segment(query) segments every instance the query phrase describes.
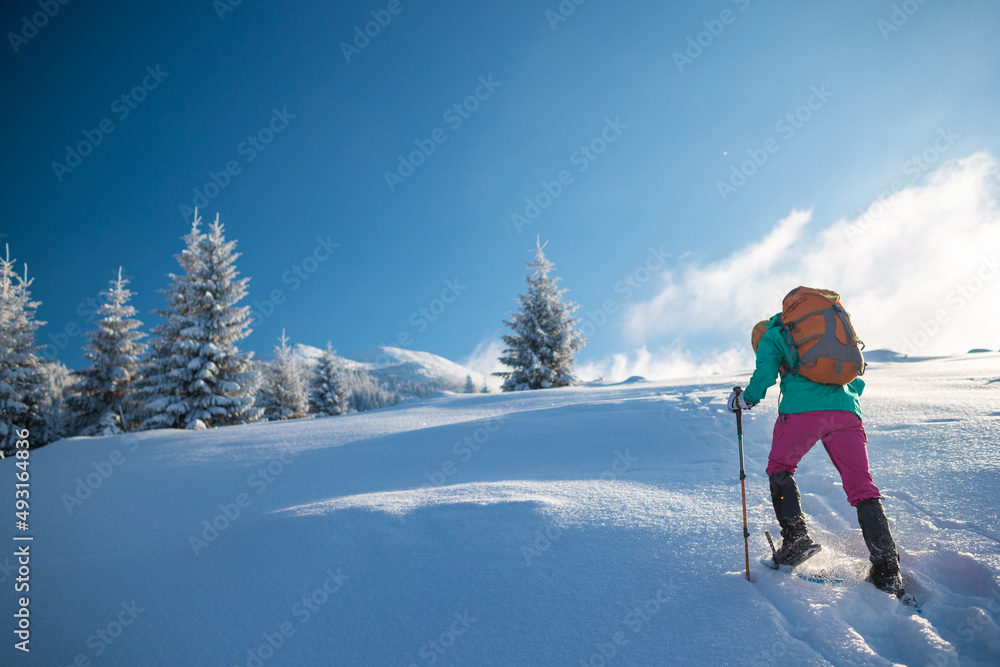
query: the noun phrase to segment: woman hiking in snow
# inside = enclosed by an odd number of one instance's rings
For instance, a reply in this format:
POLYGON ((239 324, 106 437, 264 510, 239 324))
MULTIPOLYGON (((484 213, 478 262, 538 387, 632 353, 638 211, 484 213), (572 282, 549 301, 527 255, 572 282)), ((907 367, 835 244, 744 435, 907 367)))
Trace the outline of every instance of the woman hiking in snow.
POLYGON ((856 335, 836 292, 799 287, 783 299, 783 311, 753 327, 751 342, 756 355, 756 368, 745 391, 730 394, 729 410, 749 409, 760 402, 780 375, 780 398, 767 469, 774 511, 781 528, 782 543, 775 555, 775 564, 797 565, 820 550, 809 536, 794 475, 801 458, 820 440, 840 474, 849 503, 855 508, 872 563, 867 580, 882 590, 901 597, 904 593, 898 555, 881 501, 881 495, 870 474, 860 400, 865 384, 859 376, 864 367, 856 335))

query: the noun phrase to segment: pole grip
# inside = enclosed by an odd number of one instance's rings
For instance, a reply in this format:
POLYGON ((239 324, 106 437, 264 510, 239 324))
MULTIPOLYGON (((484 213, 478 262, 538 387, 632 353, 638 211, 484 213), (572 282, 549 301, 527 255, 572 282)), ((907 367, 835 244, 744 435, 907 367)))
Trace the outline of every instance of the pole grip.
MULTIPOLYGON (((742 411, 743 410, 739 409, 735 412, 737 424, 737 432, 741 437, 743 433, 742 428, 742 411)), ((742 387, 737 386, 732 390, 738 395, 742 393, 742 387)))

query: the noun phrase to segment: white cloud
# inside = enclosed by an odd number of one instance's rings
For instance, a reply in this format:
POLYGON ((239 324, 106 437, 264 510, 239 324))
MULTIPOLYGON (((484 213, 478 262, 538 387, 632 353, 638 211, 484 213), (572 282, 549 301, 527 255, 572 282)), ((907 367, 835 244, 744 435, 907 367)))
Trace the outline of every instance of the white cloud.
POLYGON ((602 379, 608 382, 619 381, 635 376, 651 379, 680 378, 697 378, 706 379, 727 377, 752 368, 753 362, 748 346, 734 346, 721 353, 692 352, 675 343, 653 354, 644 345, 630 353, 615 354, 609 359, 578 364, 577 377, 584 381, 602 379))
POLYGON ((732 327, 735 321, 759 320, 762 312, 774 313, 774 306, 761 307, 762 303, 778 301, 793 287, 779 286, 781 280, 773 275, 774 267, 789 255, 811 217, 811 212, 796 210, 779 222, 763 240, 740 250, 724 260, 704 267, 690 264, 678 277, 675 272, 667 271, 664 276, 664 288, 650 301, 633 304, 626 312, 626 335, 633 340, 644 341, 667 334, 690 333, 708 329, 717 330, 721 327, 732 327))
POLYGON ((493 372, 505 370, 509 370, 498 361, 505 347, 498 335, 492 335, 484 338, 479 342, 471 354, 459 362, 464 366, 485 375, 491 388, 498 389, 502 383, 501 378, 491 377, 493 372))
POLYGON ((638 374, 653 378, 697 374, 699 367, 716 356, 713 351, 670 346, 652 354, 648 350, 660 341, 709 331, 732 339, 736 352, 747 346, 748 332, 753 323, 780 310, 781 297, 798 284, 838 290, 868 348, 888 348, 914 355, 959 353, 974 347, 1000 348, 1000 215, 998 211, 998 166, 991 154, 983 152, 944 165, 922 181, 874 203, 856 220, 840 219, 821 231, 809 234, 812 211, 792 210, 762 241, 740 249, 721 261, 666 272, 659 293, 647 301, 632 304, 624 314, 625 338, 637 349, 581 368, 611 380, 638 374))

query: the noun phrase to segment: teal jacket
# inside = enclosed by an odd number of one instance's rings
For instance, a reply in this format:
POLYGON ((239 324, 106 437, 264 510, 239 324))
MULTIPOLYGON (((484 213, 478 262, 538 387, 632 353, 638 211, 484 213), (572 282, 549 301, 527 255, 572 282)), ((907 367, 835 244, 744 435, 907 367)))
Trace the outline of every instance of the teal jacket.
MULTIPOLYGON (((787 373, 780 381, 781 397, 778 408, 779 414, 791 414, 827 410, 838 410, 852 412, 861 418, 860 397, 866 383, 859 377, 846 385, 820 384, 793 373, 787 373)), ((758 403, 763 400, 768 389, 774 385, 780 373, 780 368, 783 361, 792 366, 793 352, 781 329, 780 312, 767 321, 767 329, 759 343, 756 355, 756 368, 749 383, 744 392, 745 400, 749 403, 758 403)))

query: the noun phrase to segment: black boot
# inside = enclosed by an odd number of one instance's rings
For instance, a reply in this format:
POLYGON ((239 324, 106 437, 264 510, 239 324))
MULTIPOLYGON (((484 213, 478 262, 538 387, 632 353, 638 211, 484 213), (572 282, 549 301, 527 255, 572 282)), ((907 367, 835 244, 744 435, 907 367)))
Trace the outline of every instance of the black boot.
POLYGON ((863 536, 870 553, 871 568, 867 580, 883 591, 899 596, 905 594, 899 567, 899 557, 880 498, 871 498, 860 501, 857 505, 858 517, 863 536))
POLYGON ((799 491, 792 474, 785 471, 778 471, 769 477, 773 506, 781 529, 782 539, 781 547, 776 551, 774 558, 775 564, 796 566, 820 550, 820 545, 814 543, 808 535, 808 528, 801 508, 799 491))

